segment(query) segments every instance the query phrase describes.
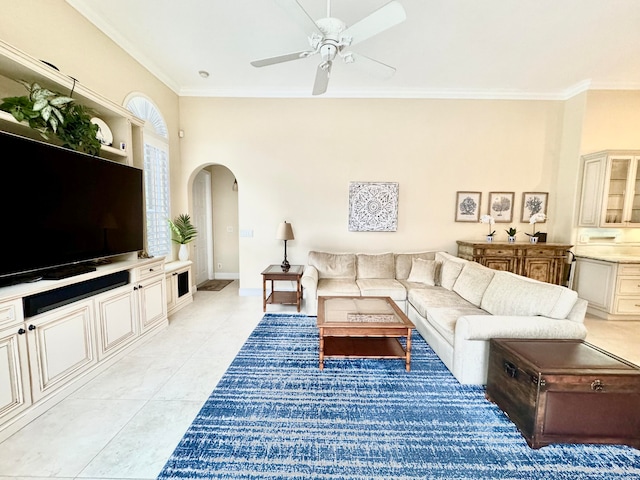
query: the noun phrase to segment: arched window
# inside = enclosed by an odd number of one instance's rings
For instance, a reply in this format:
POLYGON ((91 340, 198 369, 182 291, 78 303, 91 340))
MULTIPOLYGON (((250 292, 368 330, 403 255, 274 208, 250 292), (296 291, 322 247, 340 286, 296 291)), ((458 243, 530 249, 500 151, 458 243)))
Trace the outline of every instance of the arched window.
POLYGON ((159 256, 168 255, 171 250, 171 236, 167 221, 170 214, 169 175, 169 149, 167 128, 164 119, 154 104, 147 98, 138 94, 133 94, 126 100, 125 107, 136 116, 145 121, 143 134, 144 152, 144 169, 146 208, 147 240, 147 252, 153 256, 159 256))

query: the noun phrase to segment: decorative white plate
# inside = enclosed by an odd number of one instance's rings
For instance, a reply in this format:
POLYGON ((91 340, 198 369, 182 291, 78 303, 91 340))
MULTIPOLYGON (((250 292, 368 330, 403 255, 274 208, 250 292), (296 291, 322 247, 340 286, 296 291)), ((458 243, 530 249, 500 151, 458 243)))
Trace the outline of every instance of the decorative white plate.
POLYGON ((113 136, 111 130, 105 122, 99 118, 93 117, 90 121, 94 124, 98 125, 98 131, 96 137, 100 142, 101 144, 109 146, 113 144, 113 136))

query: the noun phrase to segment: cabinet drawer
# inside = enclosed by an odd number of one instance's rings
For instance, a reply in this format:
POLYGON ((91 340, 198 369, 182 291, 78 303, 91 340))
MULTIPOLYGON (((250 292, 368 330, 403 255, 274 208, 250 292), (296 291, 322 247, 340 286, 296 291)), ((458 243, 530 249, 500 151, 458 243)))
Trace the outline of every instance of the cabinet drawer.
POLYGON ((514 249, 486 248, 484 249, 477 249, 476 252, 477 255, 483 255, 487 257, 503 257, 508 256, 513 257, 515 254, 514 249))
POLYGON ((616 297, 614 304, 614 313, 621 314, 629 314, 640 315, 640 297, 616 297))
POLYGON ((135 275, 136 280, 143 280, 160 274, 165 275, 164 266, 164 260, 159 260, 134 269, 135 275))
POLYGON ((14 300, 12 301, 4 302, 0 303, 0 329, 14 325, 23 322, 23 316, 22 305, 20 300, 14 300))
POLYGON ((531 248, 525 250, 525 256, 530 257, 563 257, 566 255, 564 251, 559 249, 549 248, 531 248))
POLYGON ((633 275, 640 276, 640 264, 620 264, 618 268, 618 275, 633 275))
POLYGON ((617 277, 617 284, 616 293, 620 295, 635 295, 640 297, 640 277, 617 277))

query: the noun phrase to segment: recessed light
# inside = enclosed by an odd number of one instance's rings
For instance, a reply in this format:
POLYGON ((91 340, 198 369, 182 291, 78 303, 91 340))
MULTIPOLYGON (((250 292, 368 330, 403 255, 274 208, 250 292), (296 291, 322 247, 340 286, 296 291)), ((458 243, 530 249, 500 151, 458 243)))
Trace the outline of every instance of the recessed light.
POLYGON ((203 78, 208 78, 210 73, 204 70, 201 70, 197 73, 203 78))

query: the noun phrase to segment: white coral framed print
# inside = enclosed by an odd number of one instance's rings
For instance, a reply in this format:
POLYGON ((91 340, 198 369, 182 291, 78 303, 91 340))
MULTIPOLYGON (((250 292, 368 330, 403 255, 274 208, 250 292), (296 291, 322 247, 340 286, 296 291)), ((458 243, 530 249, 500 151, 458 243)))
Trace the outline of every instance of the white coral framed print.
POLYGON ((356 232, 366 231, 375 232, 388 232, 397 230, 398 202, 399 184, 395 182, 351 182, 349 188, 349 219, 348 230, 356 232))
POLYGON ((489 209, 488 214, 491 215, 496 223, 511 223, 513 218, 514 192, 489 192, 489 209))
POLYGON ((548 192, 524 192, 522 200, 522 209, 521 222, 528 223, 531 216, 538 213, 542 213, 546 215, 547 213, 548 192))
POLYGON ((465 191, 458 191, 456 195, 456 205, 455 222, 478 222, 479 218, 481 197, 481 192, 465 191))

